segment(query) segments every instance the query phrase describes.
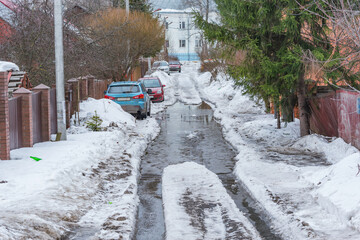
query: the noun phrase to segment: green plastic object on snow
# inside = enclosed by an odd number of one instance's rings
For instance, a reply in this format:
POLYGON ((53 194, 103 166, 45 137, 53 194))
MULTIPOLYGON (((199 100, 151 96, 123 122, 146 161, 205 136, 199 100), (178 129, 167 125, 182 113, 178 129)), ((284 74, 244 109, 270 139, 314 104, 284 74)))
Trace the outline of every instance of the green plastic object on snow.
POLYGON ((43 160, 41 158, 30 156, 30 158, 35 159, 33 160, 38 161, 43 160))

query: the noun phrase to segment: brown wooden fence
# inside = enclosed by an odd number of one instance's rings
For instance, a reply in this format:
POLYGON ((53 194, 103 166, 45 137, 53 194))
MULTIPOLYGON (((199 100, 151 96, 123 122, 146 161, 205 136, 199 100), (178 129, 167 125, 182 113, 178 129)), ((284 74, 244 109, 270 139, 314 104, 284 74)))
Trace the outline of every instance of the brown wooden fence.
POLYGON ((22 124, 21 111, 21 99, 20 97, 16 97, 9 100, 9 122, 10 142, 10 148, 11 150, 19 148, 23 147, 22 146, 22 127, 21 122, 22 124))
POLYGON ((32 96, 32 108, 33 128, 33 144, 38 143, 42 141, 42 123, 41 119, 42 114, 41 109, 41 92, 38 92, 34 93, 33 91, 32 96))
POLYGON ((50 92, 50 118, 51 130, 51 134, 56 134, 57 130, 57 112, 56 95, 56 89, 51 89, 50 92))
POLYGON ((312 98, 310 102, 311 110, 310 126, 312 131, 319 134, 332 137, 341 137, 347 142, 360 149, 360 114, 357 113, 357 100, 360 96, 359 92, 344 90, 338 90, 338 91, 326 94, 322 94, 312 98))

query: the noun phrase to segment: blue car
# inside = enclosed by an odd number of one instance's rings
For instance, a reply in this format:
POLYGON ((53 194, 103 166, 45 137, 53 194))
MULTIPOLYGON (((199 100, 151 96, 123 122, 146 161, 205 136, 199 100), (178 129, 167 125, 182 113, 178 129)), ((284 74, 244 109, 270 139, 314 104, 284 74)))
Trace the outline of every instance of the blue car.
POLYGON ((135 116, 140 119, 143 119, 150 115, 151 109, 150 98, 147 91, 145 87, 142 83, 138 82, 132 82, 126 81, 128 82, 114 82, 110 84, 105 94, 105 98, 112 100, 117 103, 120 104, 123 109, 127 112, 135 116))

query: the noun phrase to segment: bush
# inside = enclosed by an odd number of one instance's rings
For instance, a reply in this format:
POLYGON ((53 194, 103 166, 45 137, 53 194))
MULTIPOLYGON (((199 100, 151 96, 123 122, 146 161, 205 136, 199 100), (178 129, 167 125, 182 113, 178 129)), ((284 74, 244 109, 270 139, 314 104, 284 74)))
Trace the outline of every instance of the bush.
POLYGON ((100 127, 103 121, 97 114, 96 110, 95 112, 95 115, 93 116, 92 117, 89 121, 86 122, 86 127, 92 130, 93 131, 100 131, 103 129, 100 127))

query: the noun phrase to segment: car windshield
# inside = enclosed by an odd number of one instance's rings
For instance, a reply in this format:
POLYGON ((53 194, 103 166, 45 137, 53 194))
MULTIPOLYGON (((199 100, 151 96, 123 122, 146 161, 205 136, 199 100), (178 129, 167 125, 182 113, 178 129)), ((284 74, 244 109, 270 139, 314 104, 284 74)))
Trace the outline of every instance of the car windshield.
POLYGON ((147 80, 143 80, 143 82, 146 88, 155 88, 160 87, 160 83, 158 79, 145 79, 147 80))
POLYGON ((160 62, 154 62, 153 67, 159 67, 160 66, 160 62))
POLYGON ((168 63, 166 62, 161 62, 161 64, 159 65, 164 66, 168 66, 168 63))
POLYGON ((179 65, 180 63, 176 61, 172 61, 170 62, 169 63, 169 64, 174 65, 179 65))
POLYGON ((139 87, 136 85, 116 85, 114 86, 110 86, 108 93, 136 93, 140 91, 139 87))

